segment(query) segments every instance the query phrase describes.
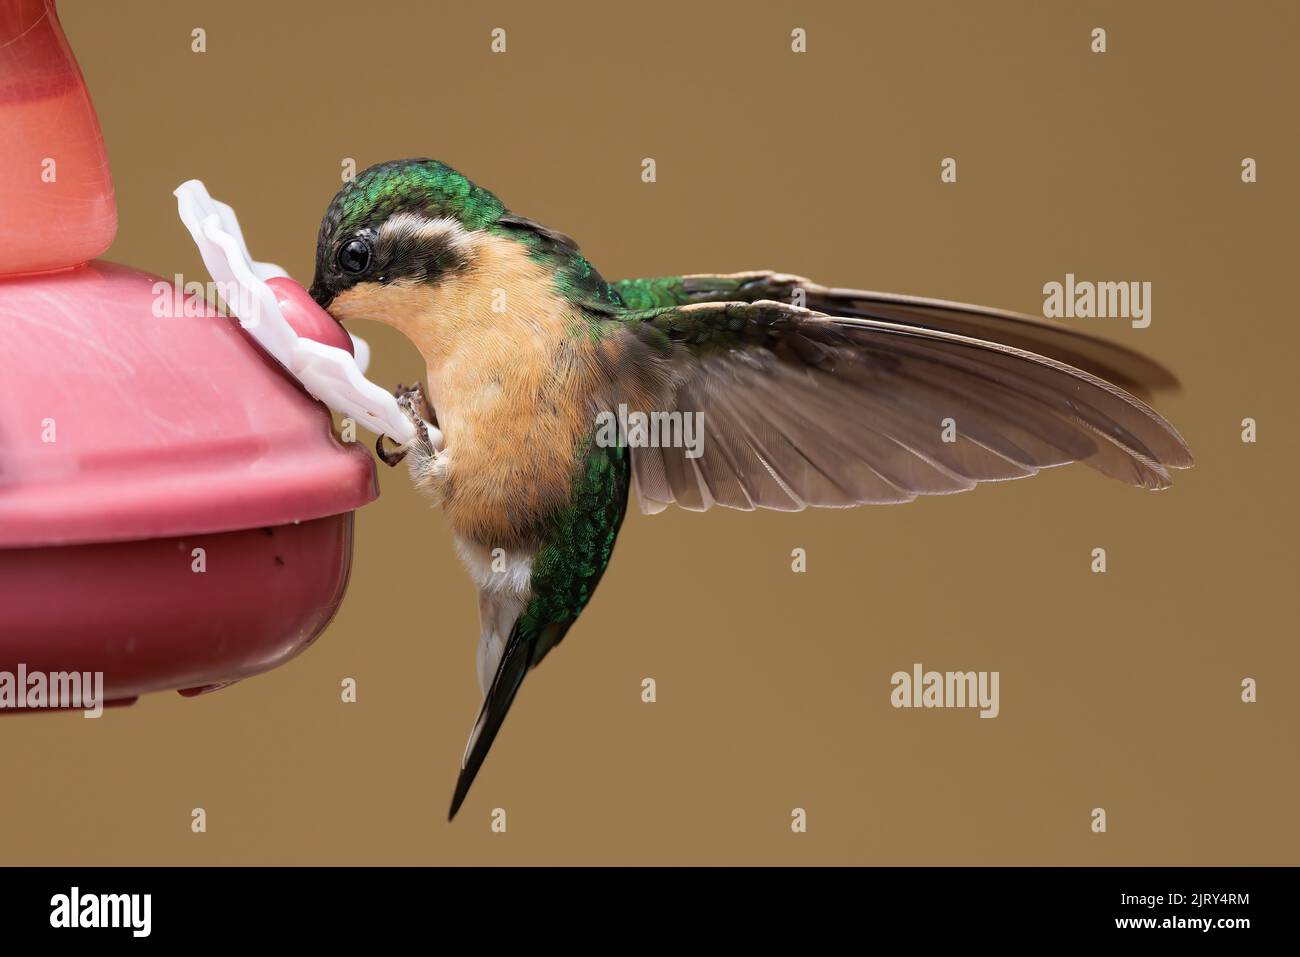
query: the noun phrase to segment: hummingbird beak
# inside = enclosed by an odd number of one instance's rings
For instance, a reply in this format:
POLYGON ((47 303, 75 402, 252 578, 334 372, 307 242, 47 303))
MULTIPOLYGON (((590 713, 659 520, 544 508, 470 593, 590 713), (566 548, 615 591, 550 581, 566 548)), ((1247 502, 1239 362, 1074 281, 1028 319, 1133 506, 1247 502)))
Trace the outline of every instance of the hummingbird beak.
POLYGON ((328 308, 333 298, 328 289, 317 280, 312 285, 308 291, 312 299, 324 310, 328 312, 328 308))

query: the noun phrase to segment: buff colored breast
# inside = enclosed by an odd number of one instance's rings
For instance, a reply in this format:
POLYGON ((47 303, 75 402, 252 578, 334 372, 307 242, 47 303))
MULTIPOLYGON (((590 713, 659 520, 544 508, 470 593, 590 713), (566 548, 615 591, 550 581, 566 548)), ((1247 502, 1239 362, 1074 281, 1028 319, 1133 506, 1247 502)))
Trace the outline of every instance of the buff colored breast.
POLYGON ((480 233, 471 267, 436 283, 398 287, 363 284, 340 296, 331 307, 336 316, 372 318, 397 327, 416 345, 426 362, 429 391, 451 459, 443 507, 457 534, 490 547, 519 548, 537 544, 538 522, 567 503, 578 447, 594 430, 592 402, 599 388, 601 366, 592 343, 573 333, 578 319, 573 306, 552 292, 553 277, 512 240, 480 233))

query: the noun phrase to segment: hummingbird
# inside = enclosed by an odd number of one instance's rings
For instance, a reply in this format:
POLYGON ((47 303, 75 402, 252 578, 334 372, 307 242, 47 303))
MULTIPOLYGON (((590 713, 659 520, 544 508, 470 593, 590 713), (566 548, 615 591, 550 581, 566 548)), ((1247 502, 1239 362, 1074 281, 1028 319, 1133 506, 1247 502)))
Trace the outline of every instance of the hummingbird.
POLYGON ((426 365, 426 387, 398 388, 400 405, 419 427, 415 439, 381 456, 391 464, 405 456, 413 484, 443 508, 460 558, 477 586, 481 626, 475 659, 483 700, 464 752, 448 819, 458 812, 528 673, 558 645, 586 607, 608 567, 633 488, 643 513, 669 507, 796 510, 910 502, 919 496, 951 494, 1075 461, 1142 490, 1166 489, 1172 471, 1194 463, 1186 441, 1143 399, 1178 382, 1164 367, 1135 351, 1035 317, 955 302, 824 286, 798 276, 768 271, 605 280, 568 235, 508 209, 495 195, 435 159, 406 159, 373 165, 338 190, 320 223, 311 296, 337 320, 372 319, 395 327, 417 347, 426 365), (698 416, 704 441, 694 450, 648 437, 625 423, 641 417, 698 416), (617 430, 602 428, 622 409, 617 430))

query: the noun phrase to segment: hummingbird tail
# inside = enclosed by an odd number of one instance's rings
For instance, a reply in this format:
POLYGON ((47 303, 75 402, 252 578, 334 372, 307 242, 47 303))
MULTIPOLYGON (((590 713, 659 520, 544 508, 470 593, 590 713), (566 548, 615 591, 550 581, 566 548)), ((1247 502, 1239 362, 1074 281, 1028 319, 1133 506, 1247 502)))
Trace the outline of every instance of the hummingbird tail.
POLYGON ((452 799, 448 820, 453 820, 464 801, 499 731, 531 664, 531 640, 525 638, 517 621, 511 632, 494 676, 469 739, 452 799))

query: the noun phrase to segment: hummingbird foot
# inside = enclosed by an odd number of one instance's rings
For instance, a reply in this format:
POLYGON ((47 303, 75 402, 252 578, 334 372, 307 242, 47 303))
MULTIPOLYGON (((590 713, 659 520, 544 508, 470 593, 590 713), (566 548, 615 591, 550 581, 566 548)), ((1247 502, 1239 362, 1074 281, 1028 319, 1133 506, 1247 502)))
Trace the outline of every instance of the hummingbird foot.
POLYGON ((431 499, 435 505, 441 504, 444 499, 451 462, 450 453, 444 449, 436 449, 432 442, 417 440, 411 443, 408 449, 407 465, 413 485, 431 499))
POLYGON ((393 394, 400 409, 419 426, 423 421, 436 424, 437 420, 426 398, 421 385, 418 382, 408 387, 400 384, 393 390, 393 394))
POLYGON ((385 446, 386 437, 380 436, 376 442, 376 452, 379 458, 392 468, 405 459, 414 485, 433 499, 436 505, 442 501, 447 477, 450 467, 450 456, 443 446, 443 437, 421 386, 417 383, 409 387, 400 385, 393 391, 399 408, 415 425, 416 437, 401 445, 391 449, 385 446))
POLYGON ((400 384, 392 391, 400 410, 412 421, 416 428, 416 437, 407 443, 390 450, 385 446, 386 436, 377 436, 375 447, 377 457, 390 467, 394 467, 406 458, 408 453, 421 444, 429 446, 428 456, 432 458, 441 442, 441 433, 431 423, 436 422, 420 383, 408 387, 400 384))

